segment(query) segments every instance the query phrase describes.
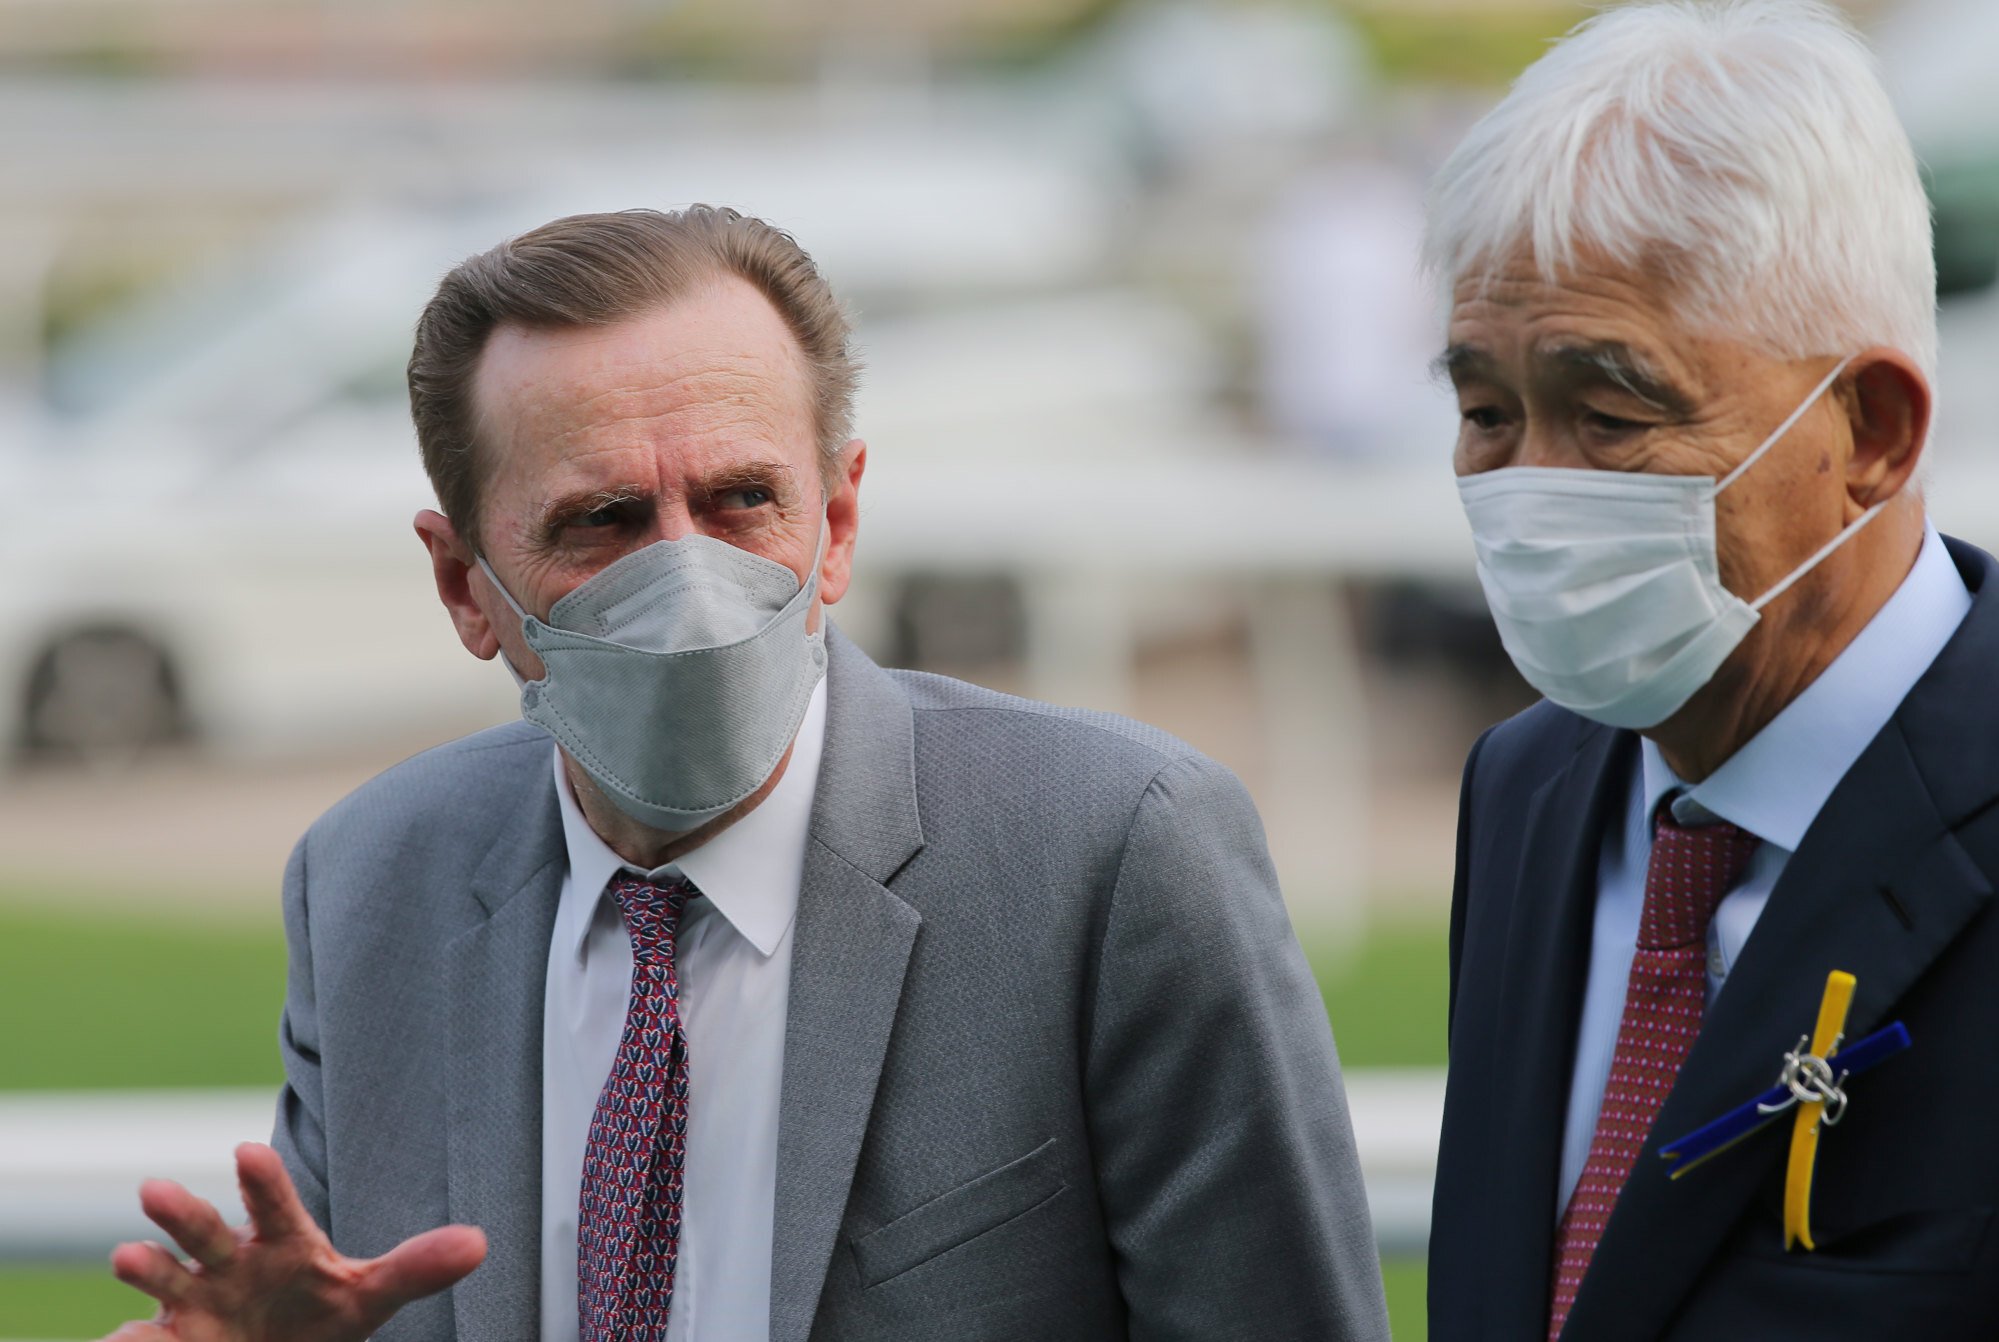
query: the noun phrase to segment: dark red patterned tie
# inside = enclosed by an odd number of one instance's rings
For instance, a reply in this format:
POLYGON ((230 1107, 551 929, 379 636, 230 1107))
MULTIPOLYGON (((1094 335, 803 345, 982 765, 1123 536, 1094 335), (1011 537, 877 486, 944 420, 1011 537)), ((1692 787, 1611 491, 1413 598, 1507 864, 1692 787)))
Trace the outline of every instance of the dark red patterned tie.
POLYGON ((678 1013, 675 938, 684 903, 697 893, 688 883, 660 886, 623 872, 611 879, 607 892, 623 913, 633 948, 633 972, 627 1017, 612 1068, 593 1115, 585 1150, 578 1229, 578 1303, 581 1342, 664 1342, 678 1256, 688 1104, 688 1052, 678 1013))
POLYGON ((1646 877, 1643 910, 1615 1051, 1588 1159, 1558 1228, 1549 1339, 1558 1338, 1613 1208, 1700 1027, 1705 1004, 1707 931, 1716 906, 1745 868, 1758 843, 1756 836, 1725 822, 1696 827, 1683 827, 1660 809, 1646 877))

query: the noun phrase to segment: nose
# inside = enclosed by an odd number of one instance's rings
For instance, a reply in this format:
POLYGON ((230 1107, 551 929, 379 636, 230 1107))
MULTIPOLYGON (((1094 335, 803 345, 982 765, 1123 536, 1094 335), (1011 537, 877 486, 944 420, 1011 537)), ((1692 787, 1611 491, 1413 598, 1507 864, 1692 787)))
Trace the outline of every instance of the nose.
POLYGON ((1588 468, 1590 463, 1571 434, 1563 432, 1546 418, 1530 418, 1511 459, 1507 465, 1565 468, 1588 468))
POLYGON ((670 541, 683 539, 699 532, 700 528, 687 498, 680 493, 660 497, 655 507, 649 541, 665 540, 670 541))

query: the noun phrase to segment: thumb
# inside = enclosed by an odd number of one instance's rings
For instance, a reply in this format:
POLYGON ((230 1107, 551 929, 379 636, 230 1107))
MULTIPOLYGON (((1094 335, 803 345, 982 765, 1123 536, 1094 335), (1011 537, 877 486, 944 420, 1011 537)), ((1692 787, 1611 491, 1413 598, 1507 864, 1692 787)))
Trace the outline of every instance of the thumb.
POLYGON ((442 1291, 471 1273, 485 1258, 488 1246, 484 1232, 475 1227, 451 1224, 412 1237, 387 1254, 368 1263, 359 1285, 370 1306, 391 1313, 413 1300, 442 1291))

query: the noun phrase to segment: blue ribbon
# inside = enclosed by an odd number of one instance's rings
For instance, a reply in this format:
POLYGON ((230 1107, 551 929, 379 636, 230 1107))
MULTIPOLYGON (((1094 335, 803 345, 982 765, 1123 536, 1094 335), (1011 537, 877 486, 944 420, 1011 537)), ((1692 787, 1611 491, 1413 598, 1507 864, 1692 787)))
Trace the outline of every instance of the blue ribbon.
MULTIPOLYGON (((1700 1164, 1750 1136, 1788 1112, 1795 1097, 1787 1086, 1780 1084, 1690 1134, 1659 1148, 1660 1157, 1674 1165, 1669 1177, 1676 1179, 1700 1164)), ((1827 1058, 1837 1073, 1855 1077, 1912 1046, 1906 1027, 1898 1021, 1827 1058)))

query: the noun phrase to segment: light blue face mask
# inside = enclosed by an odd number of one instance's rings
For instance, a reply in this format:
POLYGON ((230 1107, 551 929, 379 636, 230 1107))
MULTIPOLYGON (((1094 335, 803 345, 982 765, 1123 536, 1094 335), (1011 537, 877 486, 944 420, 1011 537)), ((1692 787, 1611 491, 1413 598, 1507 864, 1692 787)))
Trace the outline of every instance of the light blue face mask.
POLYGON ((520 617, 524 638, 546 667, 543 679, 522 682, 522 716, 547 730, 614 804, 632 818, 655 829, 684 833, 736 808, 768 780, 794 739, 826 663, 823 632, 806 632, 829 534, 823 520, 812 572, 802 585, 790 568, 702 534, 655 543, 619 559, 555 602, 545 623, 525 612, 482 557, 477 562, 520 617))
POLYGON ((1504 646, 1522 676, 1553 703, 1609 726, 1643 730, 1665 721, 1701 690, 1760 620, 1760 611, 1878 516, 1888 500, 1875 503, 1784 578, 1752 601, 1736 596, 1721 581, 1716 544, 1716 498, 1774 448, 1831 386, 1852 359, 1843 359, 1769 436, 1725 477, 1677 476, 1595 469, 1512 466, 1461 479, 1457 484, 1473 533, 1478 575, 1504 646))

